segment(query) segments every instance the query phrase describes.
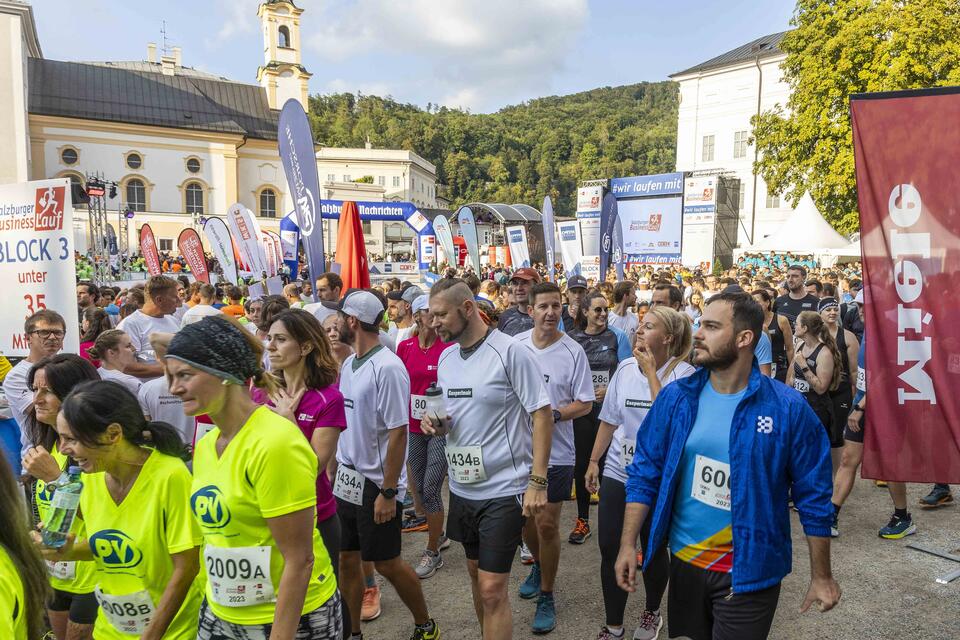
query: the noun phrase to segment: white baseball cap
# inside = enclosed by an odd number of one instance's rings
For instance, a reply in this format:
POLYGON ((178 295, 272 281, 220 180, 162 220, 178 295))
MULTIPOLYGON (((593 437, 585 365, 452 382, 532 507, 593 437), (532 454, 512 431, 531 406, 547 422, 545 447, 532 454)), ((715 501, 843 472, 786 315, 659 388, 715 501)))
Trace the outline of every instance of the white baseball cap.
POLYGON ((412 305, 416 299, 424 294, 423 290, 419 287, 415 285, 408 287, 402 292, 401 299, 412 305))
POLYGON ((370 292, 361 290, 353 292, 344 298, 340 306, 340 310, 347 315, 356 318, 362 322, 368 324, 375 324, 379 321, 384 308, 379 298, 370 292))
POLYGON ((428 310, 429 306, 429 296, 425 295, 421 295, 413 300, 412 305, 412 313, 416 314, 418 312, 424 310, 428 310))

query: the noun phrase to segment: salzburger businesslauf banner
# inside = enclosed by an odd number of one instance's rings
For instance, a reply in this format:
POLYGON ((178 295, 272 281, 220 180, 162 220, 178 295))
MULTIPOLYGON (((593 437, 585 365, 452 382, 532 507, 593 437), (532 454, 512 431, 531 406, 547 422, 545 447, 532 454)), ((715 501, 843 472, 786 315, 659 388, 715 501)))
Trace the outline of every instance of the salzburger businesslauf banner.
POLYGON ((866 422, 863 473, 865 477, 898 481, 960 483, 960 321, 960 200, 956 181, 960 158, 960 88, 851 96, 851 109, 864 267, 866 343, 866 422))

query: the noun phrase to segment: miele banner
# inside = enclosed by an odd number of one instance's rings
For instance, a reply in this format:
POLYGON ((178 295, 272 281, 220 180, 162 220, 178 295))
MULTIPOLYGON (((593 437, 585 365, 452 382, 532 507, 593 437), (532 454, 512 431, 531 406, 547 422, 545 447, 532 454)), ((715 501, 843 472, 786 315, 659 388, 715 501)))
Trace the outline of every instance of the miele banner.
POLYGON ((505 228, 512 262, 514 268, 531 267, 526 231, 525 227, 518 225, 516 226, 510 226, 505 228))
POLYGON ((579 275, 581 272, 581 265, 583 258, 583 254, 580 231, 580 222, 575 220, 556 223, 557 231, 558 229, 560 251, 565 272, 568 278, 573 275, 579 275))
POLYGON ((865 286, 866 370, 861 382, 867 394, 863 476, 890 481, 960 483, 960 325, 957 321, 960 286, 960 201, 957 197, 957 167, 960 161, 960 87, 850 96, 865 286))

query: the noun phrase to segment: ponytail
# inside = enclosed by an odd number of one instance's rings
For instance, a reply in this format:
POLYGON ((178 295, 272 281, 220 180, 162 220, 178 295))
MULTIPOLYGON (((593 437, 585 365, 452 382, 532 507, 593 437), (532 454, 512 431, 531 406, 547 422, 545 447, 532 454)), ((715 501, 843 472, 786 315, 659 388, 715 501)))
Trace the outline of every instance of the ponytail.
POLYGON ((185 460, 189 459, 187 449, 181 438, 180 433, 172 426, 165 422, 151 421, 146 423, 146 428, 141 432, 139 440, 131 437, 131 443, 152 448, 163 454, 180 458, 185 460))
POLYGON ((88 349, 87 353, 96 360, 103 360, 108 351, 119 348, 121 340, 126 334, 123 330, 111 329, 101 333, 96 339, 93 346, 88 349))
MULTIPOLYGON (((803 311, 798 317, 797 321, 805 327, 816 336, 818 340, 828 348, 833 357, 833 369, 829 391, 835 391, 838 387, 841 379, 842 371, 842 360, 836 342, 824 320, 817 312, 811 311, 803 311)), ((841 332, 844 329, 840 327, 841 332)))

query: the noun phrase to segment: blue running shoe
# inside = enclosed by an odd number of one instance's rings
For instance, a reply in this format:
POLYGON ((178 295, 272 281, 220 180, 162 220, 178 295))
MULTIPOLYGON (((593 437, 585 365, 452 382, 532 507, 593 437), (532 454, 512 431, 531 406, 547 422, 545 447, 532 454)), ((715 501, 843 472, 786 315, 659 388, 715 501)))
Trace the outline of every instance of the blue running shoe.
POLYGON ((881 529, 878 533, 879 536, 886 539, 900 539, 915 533, 918 528, 913 523, 909 513, 906 518, 901 518, 894 514, 886 527, 881 529))
POLYGON ((521 598, 526 599, 531 599, 539 595, 541 584, 541 572, 539 562, 532 565, 530 573, 524 582, 520 585, 518 593, 521 598))
POLYGON ((552 594, 540 594, 537 603, 535 615, 531 627, 532 632, 539 635, 548 633, 554 629, 556 625, 556 616, 554 599, 552 594))

